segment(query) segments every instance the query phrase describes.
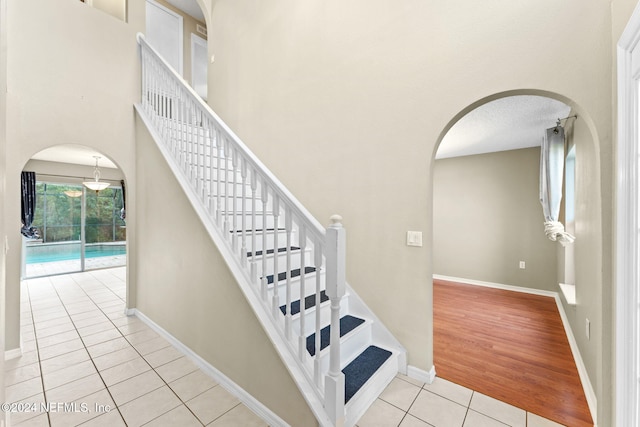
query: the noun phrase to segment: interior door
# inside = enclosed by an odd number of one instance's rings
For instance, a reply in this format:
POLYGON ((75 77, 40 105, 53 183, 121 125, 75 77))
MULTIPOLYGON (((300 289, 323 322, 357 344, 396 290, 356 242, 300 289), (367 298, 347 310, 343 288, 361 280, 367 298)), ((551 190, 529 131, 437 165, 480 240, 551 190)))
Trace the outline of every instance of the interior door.
POLYGON ((204 39, 192 33, 191 36, 191 67, 192 73, 191 80, 192 86, 198 95, 206 101, 207 99, 207 74, 208 60, 207 41, 204 39))
POLYGON ((183 20, 182 16, 151 0, 146 0, 146 32, 145 36, 148 43, 159 52, 162 57, 182 76, 183 74, 183 20))

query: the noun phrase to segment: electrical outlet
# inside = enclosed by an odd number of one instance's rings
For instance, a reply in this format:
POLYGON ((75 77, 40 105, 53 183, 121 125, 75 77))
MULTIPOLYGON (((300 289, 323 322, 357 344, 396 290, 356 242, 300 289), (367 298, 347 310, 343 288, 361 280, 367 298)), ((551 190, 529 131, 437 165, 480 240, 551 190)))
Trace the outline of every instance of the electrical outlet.
POLYGON ((587 317, 586 322, 586 328, 585 333, 586 331, 586 336, 587 340, 590 340, 590 321, 587 317))
POLYGON ((526 268, 526 264, 525 261, 520 261, 519 263, 519 267, 520 269, 524 269, 526 268))

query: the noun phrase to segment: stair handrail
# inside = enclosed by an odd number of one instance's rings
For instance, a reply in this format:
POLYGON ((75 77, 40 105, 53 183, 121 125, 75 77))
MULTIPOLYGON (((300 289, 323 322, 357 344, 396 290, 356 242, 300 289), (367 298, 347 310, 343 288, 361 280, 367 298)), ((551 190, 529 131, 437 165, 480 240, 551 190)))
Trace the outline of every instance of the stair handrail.
MULTIPOLYGON (((329 362, 329 371, 324 378, 319 378, 320 328, 320 310, 316 309, 316 358, 311 372, 303 361, 307 359, 306 344, 300 335, 297 347, 287 346, 290 354, 281 354, 283 360, 296 361, 307 380, 307 384, 298 384, 320 424, 325 426, 327 417, 331 425, 341 425, 345 419, 344 386, 345 380, 340 368, 340 322, 339 317, 340 301, 344 297, 346 284, 345 277, 345 232, 339 216, 333 216, 331 226, 326 230, 315 218, 254 154, 229 127, 152 46, 145 39, 144 34, 138 33, 137 40, 140 47, 142 66, 141 105, 161 139, 169 145, 166 135, 178 133, 182 134, 186 124, 191 120, 184 142, 191 147, 180 146, 178 155, 176 147, 159 147, 177 176, 178 168, 185 174, 186 180, 179 180, 193 204, 200 198, 205 211, 205 171, 199 177, 199 168, 205 168, 207 154, 202 155, 200 148, 205 149, 206 145, 199 143, 213 130, 216 134, 208 136, 216 141, 218 175, 220 181, 220 159, 224 158, 224 167, 233 163, 234 173, 238 170, 242 175, 242 185, 246 184, 247 170, 251 171, 252 202, 255 203, 255 191, 259 183, 263 206, 266 210, 269 191, 275 216, 274 239, 278 229, 278 212, 284 212, 288 242, 291 234, 292 218, 297 219, 301 236, 299 242, 313 241, 314 263, 317 268, 316 302, 320 301, 319 269, 324 266, 326 277, 325 286, 327 295, 331 302, 331 332, 329 362), (189 116, 176 101, 175 94, 178 90, 187 95, 195 112, 188 108, 189 116), (179 164, 184 156, 195 162, 196 174, 195 182, 188 175, 193 173, 193 163, 180 169, 179 164), (305 394, 310 388, 323 403, 320 408, 305 394), (162 84, 147 70, 149 66, 156 67, 155 72, 164 72, 162 84), (206 129, 204 124, 209 119, 216 129, 206 129), (149 54, 154 63, 147 63, 149 54), (182 121, 175 119, 177 113, 182 121), (177 163, 173 166, 171 159, 177 163)), ((291 313, 285 313, 284 329, 279 321, 279 303, 274 293, 272 307, 267 304, 265 280, 262 276, 262 309, 271 312, 272 316, 257 316, 261 319, 269 318, 282 338, 291 345, 291 313)), ((220 216, 220 205, 214 210, 209 201, 209 207, 212 223, 230 249, 238 253, 237 238, 234 233, 232 244, 228 238, 229 224, 225 222, 223 232, 220 216)), ((253 264, 249 270, 241 257, 234 257, 251 285, 251 281, 256 279, 253 264)), ((300 314, 303 332, 305 304, 301 296, 300 314)), ((211 162, 209 167, 209 186, 214 171, 211 162)), ((210 161, 213 162, 213 141, 210 145, 210 161)), ((225 168, 225 186, 230 182, 225 168)), ((274 263, 277 256, 278 248, 276 243, 274 254, 274 263)), ((263 222, 263 237, 268 232, 263 222)), ((294 379, 297 383, 301 379, 294 374, 294 379)), ((275 270, 273 280, 279 279, 275 270)), ((255 241, 252 249, 255 260, 255 241)), ((242 235, 244 251, 245 231, 242 235)), ((291 308, 290 301, 287 295, 287 305, 291 308)), ((287 268, 287 286, 290 274, 287 268)), ((233 178, 234 190, 237 180, 233 178)), ((282 348, 276 345, 276 349, 280 352, 282 348)))

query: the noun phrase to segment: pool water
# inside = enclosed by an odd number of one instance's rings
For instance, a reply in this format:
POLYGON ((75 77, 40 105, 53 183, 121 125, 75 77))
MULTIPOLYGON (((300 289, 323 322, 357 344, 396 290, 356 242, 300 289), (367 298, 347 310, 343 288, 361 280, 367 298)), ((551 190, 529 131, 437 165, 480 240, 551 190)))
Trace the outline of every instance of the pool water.
MULTIPOLYGON (((41 254, 31 254, 27 249, 26 263, 29 264, 41 263, 80 259, 80 248, 78 244, 71 248, 67 247, 59 251, 41 254)), ((85 249, 85 258, 92 258, 109 256, 126 255, 126 247, 123 245, 115 245, 113 246, 87 246, 85 249)))

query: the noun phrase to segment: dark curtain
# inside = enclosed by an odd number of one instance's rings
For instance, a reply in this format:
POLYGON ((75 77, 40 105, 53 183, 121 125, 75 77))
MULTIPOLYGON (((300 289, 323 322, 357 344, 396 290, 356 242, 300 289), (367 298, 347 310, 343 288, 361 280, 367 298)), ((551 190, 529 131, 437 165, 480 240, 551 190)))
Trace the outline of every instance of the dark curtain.
POLYGON ((123 221, 126 219, 126 202, 125 185, 125 181, 123 180, 120 181, 121 185, 123 202, 123 207, 121 210, 120 216, 123 221))
POLYGON ((38 238, 39 236, 37 230, 32 225, 35 213, 36 199, 36 176, 35 172, 27 172, 23 171, 21 175, 21 214, 22 224, 21 233, 28 238, 38 238))

